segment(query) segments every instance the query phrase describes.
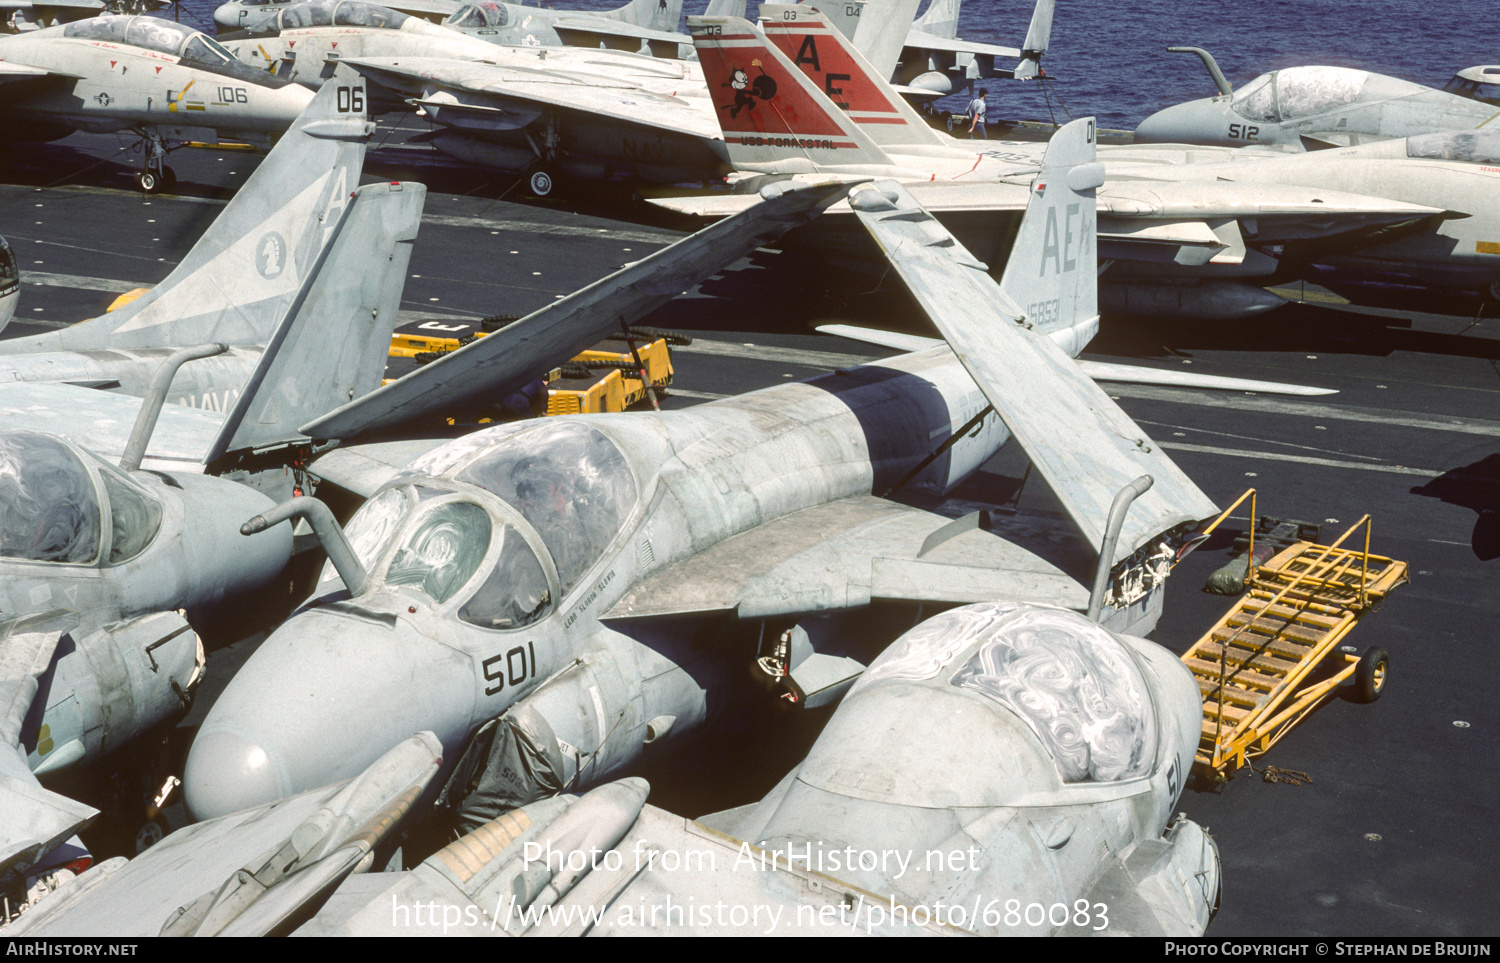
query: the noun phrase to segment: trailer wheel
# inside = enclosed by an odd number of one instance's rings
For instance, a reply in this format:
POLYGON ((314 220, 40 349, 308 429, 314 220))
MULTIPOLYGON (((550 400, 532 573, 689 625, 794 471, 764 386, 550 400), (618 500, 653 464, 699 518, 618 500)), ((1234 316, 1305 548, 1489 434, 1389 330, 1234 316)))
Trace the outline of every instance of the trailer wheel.
POLYGON ((1386 651, 1378 647, 1371 647, 1365 651, 1357 665, 1354 678, 1356 700, 1367 704, 1376 701, 1383 691, 1388 677, 1388 667, 1389 659, 1386 651))

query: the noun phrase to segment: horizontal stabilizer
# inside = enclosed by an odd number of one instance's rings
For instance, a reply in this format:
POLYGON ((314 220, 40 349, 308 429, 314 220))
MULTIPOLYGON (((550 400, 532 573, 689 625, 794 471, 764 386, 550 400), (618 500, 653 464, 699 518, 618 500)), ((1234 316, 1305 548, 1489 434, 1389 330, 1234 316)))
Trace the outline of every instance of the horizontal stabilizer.
POLYGON ((582 351, 606 334, 646 314, 759 247, 813 218, 847 191, 847 185, 812 187, 773 185, 763 192, 764 201, 741 215, 722 220, 492 334, 478 340, 302 428, 311 437, 345 439, 418 421, 434 422, 453 412, 496 403, 582 351))
MULTIPOLYGON (((0 424, 63 436, 110 462, 117 463, 124 452, 142 404, 141 397, 59 383, 13 382, 0 384, 0 424)), ((176 404, 163 405, 142 466, 154 470, 201 471, 206 454, 223 425, 224 413, 176 404)))
POLYGON ((1229 377, 1197 374, 1179 371, 1094 361, 1080 360, 1076 362, 1083 373, 1094 380, 1164 385, 1299 396, 1319 396, 1337 394, 1337 390, 1316 387, 1229 377))
POLYGON ((906 37, 905 46, 910 49, 946 53, 964 53, 999 57, 1018 58, 1023 54, 1020 49, 984 43, 939 37, 931 34, 913 31, 906 37))
MULTIPOLYGON (((1095 380, 1161 385, 1300 396, 1318 396, 1335 394, 1338 390, 1274 382, 1207 375, 1139 366, 1077 359, 1075 363, 1084 374, 1095 380)), ((821 333, 910 352, 921 351, 944 344, 942 340, 908 334, 841 324, 820 325, 815 329, 821 333)))
POLYGON ((1050 144, 1001 286, 997 286, 984 267, 894 181, 856 187, 849 198, 860 218, 1094 548, 1101 551, 1110 506, 1117 492, 1142 474, 1152 475, 1156 484, 1131 507, 1111 566, 1170 529, 1215 515, 1214 504, 1110 398, 1084 374, 1048 333, 1069 342, 1075 354, 1098 315, 1094 303, 1094 190, 1102 176, 1094 160, 1093 119, 1083 119, 1062 127, 1050 144))

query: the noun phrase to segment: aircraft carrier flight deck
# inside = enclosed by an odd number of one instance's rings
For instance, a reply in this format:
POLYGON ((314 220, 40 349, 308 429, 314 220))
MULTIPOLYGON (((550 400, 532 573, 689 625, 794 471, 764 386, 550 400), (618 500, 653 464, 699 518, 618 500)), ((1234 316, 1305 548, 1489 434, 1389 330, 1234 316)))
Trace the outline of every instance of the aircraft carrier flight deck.
MULTIPOLYGON (((1383 647, 1390 655, 1389 686, 1373 705, 1336 697, 1277 745, 1260 764, 1303 775, 1283 783, 1243 770, 1216 792, 1189 788, 1177 807, 1213 833, 1223 859, 1223 902, 1208 936, 1344 933, 1456 937, 1492 934, 1497 916, 1494 873, 1500 666, 1492 649, 1500 593, 1500 303, 1422 301, 1392 288, 1380 308, 1356 307, 1321 287, 1296 285, 1279 291, 1294 303, 1249 320, 1209 322, 1106 315, 1084 358, 1337 389, 1318 398, 1119 384, 1105 388, 1220 507, 1255 487, 1261 514, 1314 523, 1330 538, 1369 512, 1377 552, 1409 563, 1411 584, 1354 630, 1352 645, 1383 647)), ((363 182, 420 181, 429 191, 402 301, 403 323, 528 314, 683 236, 693 225, 611 185, 537 200, 519 177, 461 167, 385 125, 372 142, 363 182)), ((20 262, 21 297, 5 338, 35 334, 100 314, 120 294, 161 281, 260 162, 260 154, 202 149, 174 151, 175 189, 144 196, 132 180, 139 161, 114 136, 77 135, 8 156, 0 178, 0 228, 20 262)), ((693 337, 674 351, 675 377, 662 407, 682 407, 862 363, 893 352, 813 331, 821 323, 863 324, 934 335, 900 283, 852 264, 762 250, 643 320, 693 337)), ((652 773, 652 803, 690 817, 753 802, 771 787, 812 740, 805 727, 736 729, 652 773)), ((1154 640, 1181 654, 1222 615, 1229 600, 1200 590, 1247 526, 1244 507, 1174 572, 1154 640)), ((1025 456, 1009 447, 962 487, 960 496, 1041 511, 1057 510, 1044 482, 1027 476, 1025 456)), ((177 737, 181 745, 264 633, 244 638, 227 629, 209 640, 208 680, 177 737)))

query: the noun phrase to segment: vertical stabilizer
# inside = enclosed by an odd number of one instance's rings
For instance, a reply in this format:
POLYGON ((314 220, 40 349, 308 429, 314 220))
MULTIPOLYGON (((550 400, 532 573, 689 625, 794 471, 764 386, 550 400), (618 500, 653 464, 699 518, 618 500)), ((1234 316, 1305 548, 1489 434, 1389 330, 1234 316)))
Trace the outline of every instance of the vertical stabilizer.
MULTIPOLYGON (((866 0, 848 0, 848 2, 833 2, 829 0, 819 3, 815 0, 801 0, 802 9, 817 7, 824 15, 832 26, 845 37, 852 39, 856 35, 860 21, 868 4, 866 0)), ((759 7, 757 18, 763 24, 773 16, 763 4, 759 7)), ((778 12, 777 17, 784 15, 778 12)))
MULTIPOLYGON (((956 39, 961 5, 961 0, 932 0, 923 14, 913 23, 913 27, 922 32, 946 39, 956 39)), ((1050 4, 1053 0, 1040 0, 1050 4)))
MULTIPOLYGON (((825 14, 808 6, 763 3, 760 8, 765 34, 803 73, 815 87, 824 91, 882 150, 922 144, 953 148, 956 142, 935 130, 885 81, 891 71, 882 72, 868 61, 850 40, 832 27, 825 14)), ((865 16, 874 16, 874 2, 867 7, 865 16)))
POLYGON ((714 17, 729 17, 744 18, 747 10, 748 0, 711 0, 703 16, 714 17))
POLYGON ((181 262, 162 282, 129 306, 59 331, 6 342, 0 353, 23 353, 40 351, 167 347, 214 342, 236 345, 263 345, 281 320, 329 238, 349 195, 358 183, 369 132, 364 78, 343 66, 320 91, 181 262))
POLYGON ((354 193, 326 248, 310 272, 287 315, 270 340, 256 368, 205 459, 210 465, 228 452, 267 447, 303 439, 298 427, 379 387, 398 313, 408 263, 421 219, 426 190, 420 183, 369 184, 354 193))
POLYGON ((999 286, 1032 327, 1048 334, 1072 328, 1081 339, 1069 353, 1075 357, 1098 329, 1096 215, 1095 189, 1103 182, 1103 168, 1096 160, 1096 132, 1094 118, 1084 118, 1062 126, 1048 145, 999 286))
POLYGON ((1038 58, 1048 49, 1056 0, 1037 0, 1023 47, 1023 53, 1033 60, 1032 54, 1038 58))
POLYGON ((868 0, 852 40, 852 46, 867 59, 877 77, 885 81, 893 76, 900 61, 906 38, 912 27, 919 0, 868 0))
POLYGON ((891 159, 829 98, 843 96, 836 88, 826 95, 755 27, 741 18, 688 17, 688 23, 733 166, 740 171, 793 174, 862 166, 892 167, 891 159))
POLYGON ((605 12, 605 16, 650 29, 666 32, 678 32, 682 14, 683 0, 633 0, 624 6, 605 12))

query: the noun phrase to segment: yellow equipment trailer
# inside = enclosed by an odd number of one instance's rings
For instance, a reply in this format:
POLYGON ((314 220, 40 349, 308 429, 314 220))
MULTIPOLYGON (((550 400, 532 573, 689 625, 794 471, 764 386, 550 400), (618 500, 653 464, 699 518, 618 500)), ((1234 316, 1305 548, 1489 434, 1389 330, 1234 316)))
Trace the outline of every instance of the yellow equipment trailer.
POLYGON ((1252 504, 1246 592, 1223 618, 1181 658, 1196 678, 1203 698, 1203 724, 1193 774, 1210 782, 1223 782, 1229 774, 1259 757, 1352 677, 1357 698, 1367 702, 1379 697, 1387 679, 1388 655, 1375 646, 1356 656, 1354 647, 1341 645, 1352 628, 1407 579, 1407 563, 1370 554, 1371 518, 1366 515, 1329 546, 1299 540, 1260 566, 1254 566, 1255 491, 1250 489, 1206 530, 1207 534, 1249 497, 1252 504), (1343 548, 1344 542, 1363 529, 1363 550, 1343 548))

